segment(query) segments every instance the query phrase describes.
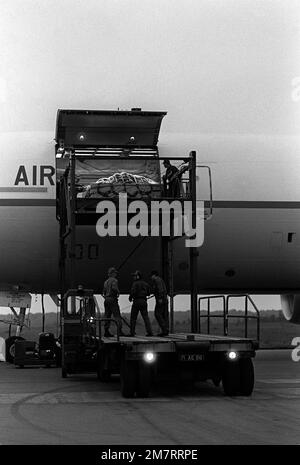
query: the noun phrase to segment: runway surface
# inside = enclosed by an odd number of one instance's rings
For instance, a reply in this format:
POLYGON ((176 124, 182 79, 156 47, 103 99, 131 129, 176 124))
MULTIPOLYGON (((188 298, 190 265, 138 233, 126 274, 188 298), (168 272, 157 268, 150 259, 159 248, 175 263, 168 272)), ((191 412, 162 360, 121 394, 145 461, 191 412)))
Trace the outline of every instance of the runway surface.
POLYGON ((210 383, 201 383, 184 391, 178 392, 175 387, 169 384, 152 393, 149 399, 123 399, 120 395, 118 378, 107 384, 100 383, 94 375, 77 376, 61 379, 59 368, 31 368, 19 369, 4 363, 0 363, 0 444, 99 444, 103 445, 118 444, 167 445, 193 444, 300 444, 300 363, 293 362, 291 358, 291 350, 258 351, 255 361, 256 382, 253 397, 225 397, 221 388, 216 388, 210 383))

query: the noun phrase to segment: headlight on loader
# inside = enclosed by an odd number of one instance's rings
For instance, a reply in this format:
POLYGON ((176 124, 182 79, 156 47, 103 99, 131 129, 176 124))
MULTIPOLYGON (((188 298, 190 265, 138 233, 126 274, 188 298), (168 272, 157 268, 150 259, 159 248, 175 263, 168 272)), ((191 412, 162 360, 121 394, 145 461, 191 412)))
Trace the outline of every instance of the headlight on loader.
POLYGON ((232 350, 228 352, 227 355, 228 359, 232 361, 236 360, 238 357, 238 353, 235 351, 232 350))
POLYGON ((145 362, 150 363, 154 362, 156 358, 156 354, 155 353, 151 351, 148 351, 144 353, 143 357, 145 362))

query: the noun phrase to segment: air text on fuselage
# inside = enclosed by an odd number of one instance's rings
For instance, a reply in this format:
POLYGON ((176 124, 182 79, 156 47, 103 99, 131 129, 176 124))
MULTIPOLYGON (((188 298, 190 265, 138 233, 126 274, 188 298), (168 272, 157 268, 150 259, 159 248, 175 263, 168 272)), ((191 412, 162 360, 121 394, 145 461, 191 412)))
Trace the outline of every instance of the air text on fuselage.
POLYGON ((16 186, 31 186, 29 185, 35 186, 39 185, 43 186, 46 184, 55 185, 54 180, 55 168, 50 165, 33 165, 29 168, 24 165, 20 165, 18 169, 14 184, 16 186))

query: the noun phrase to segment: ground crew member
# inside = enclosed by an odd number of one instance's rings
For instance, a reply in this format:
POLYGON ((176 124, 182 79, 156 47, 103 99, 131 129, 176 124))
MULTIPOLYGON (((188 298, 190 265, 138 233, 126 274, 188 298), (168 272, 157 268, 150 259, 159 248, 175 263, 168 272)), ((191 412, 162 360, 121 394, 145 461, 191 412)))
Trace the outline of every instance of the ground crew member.
POLYGON ((146 336, 151 336, 153 335, 151 326, 148 314, 147 305, 147 298, 150 294, 150 288, 149 284, 142 280, 141 272, 137 270, 133 274, 133 278, 134 280, 129 297, 129 300, 133 302, 131 310, 130 325, 130 335, 133 336, 135 335, 135 330, 137 317, 139 312, 140 312, 145 324, 146 332, 146 336))
POLYGON ((172 165, 168 159, 163 160, 163 164, 166 169, 166 171, 163 177, 164 190, 165 192, 166 197, 170 197, 174 198, 180 196, 180 181, 178 176, 179 172, 178 168, 176 166, 172 165))
MULTIPOLYGON (((124 336, 122 329, 122 321, 118 302, 119 292, 117 276, 118 272, 114 267, 108 268, 108 279, 104 282, 103 293, 104 300, 105 318, 109 318, 113 317, 117 322, 119 326, 120 335, 124 336)), ((105 330, 104 335, 106 337, 111 337, 113 336, 109 331, 111 321, 106 321, 104 326, 105 330)))
POLYGON ((152 291, 155 297, 156 301, 155 309, 154 314, 155 312, 155 317, 161 329, 161 333, 158 334, 158 336, 167 336, 169 333, 169 323, 168 302, 167 291, 165 283, 163 279, 159 276, 157 271, 151 271, 152 287, 152 291))

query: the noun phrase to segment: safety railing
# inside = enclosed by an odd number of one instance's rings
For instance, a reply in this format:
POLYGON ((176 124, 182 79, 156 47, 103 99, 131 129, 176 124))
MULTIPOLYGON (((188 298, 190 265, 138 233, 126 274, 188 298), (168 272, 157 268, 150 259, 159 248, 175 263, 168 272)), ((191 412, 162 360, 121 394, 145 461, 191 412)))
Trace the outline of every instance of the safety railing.
POLYGON ((249 321, 252 320, 256 321, 256 340, 260 342, 260 317, 259 310, 251 297, 247 294, 231 294, 226 296, 224 295, 206 296, 198 298, 198 331, 199 333, 203 332, 202 320, 206 318, 206 330, 207 334, 211 333, 212 326, 211 321, 213 319, 223 319, 222 327, 224 336, 229 336, 229 321, 235 319, 240 319, 244 320, 244 327, 243 336, 248 339, 249 333, 249 321), (244 298, 243 302, 244 306, 241 312, 230 313, 230 305, 232 300, 237 298, 244 298), (221 300, 221 310, 212 310, 212 302, 216 302, 217 300, 221 300), (203 309, 203 302, 207 302, 206 310, 203 309), (252 307, 252 313, 249 312, 251 305, 252 307))
POLYGON ((227 335, 228 333, 229 319, 244 319, 244 337, 248 339, 248 324, 250 320, 256 320, 256 339, 259 343, 260 339, 260 317, 259 310, 256 305, 252 298, 247 294, 232 294, 226 296, 226 305, 227 335), (244 314, 230 314, 230 301, 237 298, 244 298, 244 314), (249 314, 249 305, 251 303, 254 314, 249 314))
MULTIPOLYGON (((196 165, 196 168, 202 168, 206 170, 207 170, 208 174, 209 188, 209 197, 208 201, 209 207, 209 214, 206 216, 205 214, 205 219, 207 220, 211 218, 213 215, 213 197, 212 182, 212 178, 211 169, 209 166, 205 165, 196 165)), ((202 199, 198 199, 196 200, 200 200, 202 199)))
POLYGON ((211 318, 223 318, 223 331, 225 336, 227 331, 226 324, 226 300, 224 295, 215 295, 217 296, 212 296, 200 297, 198 300, 198 332, 200 333, 202 330, 201 323, 201 319, 207 318, 207 334, 210 334, 211 326, 211 318), (222 302, 222 313, 220 314, 216 313, 212 314, 211 311, 211 301, 215 301, 220 299, 222 302), (207 300, 207 313, 203 315, 201 313, 203 310, 201 304, 207 300))

